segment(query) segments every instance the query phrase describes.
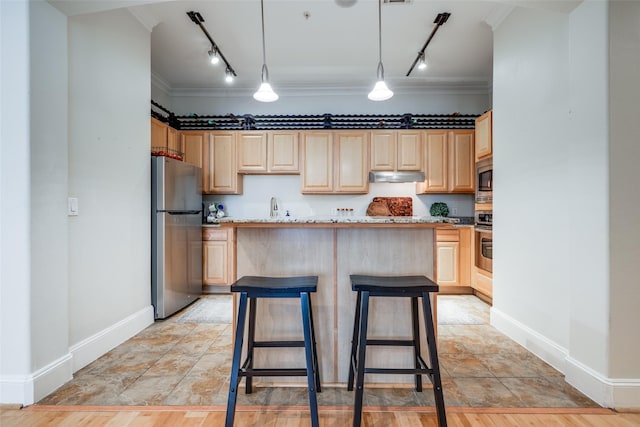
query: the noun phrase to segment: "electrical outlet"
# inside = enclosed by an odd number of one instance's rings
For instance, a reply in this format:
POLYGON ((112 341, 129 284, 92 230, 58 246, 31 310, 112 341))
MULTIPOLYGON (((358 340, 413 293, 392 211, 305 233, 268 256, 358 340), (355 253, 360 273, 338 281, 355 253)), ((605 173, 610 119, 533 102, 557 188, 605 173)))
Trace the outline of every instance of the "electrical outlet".
POLYGON ((451 209, 451 213, 453 216, 457 216, 458 212, 458 208, 456 207, 452 207, 451 209))

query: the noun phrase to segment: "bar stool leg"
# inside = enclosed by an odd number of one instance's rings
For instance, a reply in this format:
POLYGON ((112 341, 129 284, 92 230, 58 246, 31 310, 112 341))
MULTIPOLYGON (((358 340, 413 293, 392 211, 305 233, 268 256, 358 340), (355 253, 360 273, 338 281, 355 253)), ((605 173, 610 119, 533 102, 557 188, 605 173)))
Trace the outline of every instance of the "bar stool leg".
MULTIPOLYGON (((249 317, 247 347, 247 364, 246 368, 251 369, 253 368, 254 356, 255 328, 256 313, 257 299, 249 296, 249 317)), ((252 394, 252 376, 246 376, 245 381, 245 394, 252 394)))
POLYGON ((356 368, 355 363, 355 359, 357 352, 358 334, 360 326, 360 317, 361 297, 361 293, 362 292, 358 291, 356 304, 353 331, 351 344, 351 353, 349 363, 349 368, 348 385, 347 390, 352 392, 353 388, 355 371, 356 368))
POLYGON ((245 321, 246 321, 247 293, 243 291, 240 296, 240 301, 238 311, 238 315, 234 345, 230 383, 230 387, 227 405, 225 427, 233 427, 239 381, 239 376, 244 333, 245 321))
POLYGON ((304 337, 306 361, 308 387, 309 391, 309 397, 312 427, 319 427, 316 388, 316 379, 314 371, 313 336, 310 317, 310 302, 309 293, 305 292, 301 292, 301 298, 302 314, 304 337))
MULTIPOLYGON (((421 355, 420 348, 419 316, 418 309, 418 297, 411 297, 411 306, 412 326, 413 336, 414 358, 414 366, 416 369, 420 368, 419 356, 421 355)), ((422 378, 421 374, 417 374, 415 377, 416 392, 422 392, 422 378)))
POLYGON ((311 328, 311 333, 313 353, 314 371, 315 375, 316 391, 321 393, 321 384, 319 368, 318 360, 317 355, 317 348, 316 343, 315 330, 313 316, 312 304, 310 300, 310 294, 309 297, 309 316, 311 328))
POLYGON ((423 311, 426 331, 427 333, 427 341, 431 366, 430 366, 432 374, 431 379, 433 386, 438 422, 438 427, 446 427, 447 425, 445 406, 437 351, 437 345, 436 341, 429 293, 423 293, 422 296, 423 311))
POLYGON ((358 354, 356 362, 357 369, 356 380, 356 388, 354 408, 354 414, 353 427, 360 427, 362 415, 362 406, 364 387, 365 361, 367 335, 368 317, 369 295, 368 291, 362 292, 361 301, 359 337, 358 346, 358 354))

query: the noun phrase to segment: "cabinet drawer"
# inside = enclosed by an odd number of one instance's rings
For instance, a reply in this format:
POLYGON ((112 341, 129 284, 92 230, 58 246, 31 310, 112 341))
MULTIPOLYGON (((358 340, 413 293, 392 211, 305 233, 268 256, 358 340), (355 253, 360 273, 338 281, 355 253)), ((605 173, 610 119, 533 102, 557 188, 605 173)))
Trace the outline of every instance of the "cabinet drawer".
POLYGON ((436 230, 436 241, 439 242, 457 242, 460 240, 459 231, 457 230, 436 230))
POLYGON ((488 296, 488 297, 492 297, 492 278, 485 275, 476 270, 477 271, 476 278, 476 284, 475 286, 476 290, 488 296))
POLYGON ((223 241, 227 240, 228 235, 226 229, 212 228, 203 228, 202 235, 202 241, 223 241))

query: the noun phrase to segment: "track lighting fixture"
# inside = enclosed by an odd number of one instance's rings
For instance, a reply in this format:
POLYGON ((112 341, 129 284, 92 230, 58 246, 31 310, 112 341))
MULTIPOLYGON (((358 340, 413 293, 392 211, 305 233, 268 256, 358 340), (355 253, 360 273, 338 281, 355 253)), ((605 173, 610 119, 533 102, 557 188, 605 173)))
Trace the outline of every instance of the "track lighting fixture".
POLYGON ((268 69, 266 63, 265 35, 264 26, 264 0, 261 0, 261 11, 262 33, 262 39, 263 61, 261 77, 261 84, 258 89, 253 96, 257 101, 264 102, 272 102, 277 101, 279 97, 273 90, 269 82, 268 73, 268 69))
POLYGON ((383 101, 389 99, 393 96, 393 92, 388 88, 384 80, 384 68, 382 62, 381 47, 382 43, 381 26, 381 6, 382 0, 378 0, 379 30, 379 61, 377 71, 377 82, 374 87, 372 91, 368 94, 368 98, 373 101, 383 101))
POLYGON ((203 24, 204 20, 200 12, 190 11, 186 13, 192 21, 197 25, 198 25, 211 44, 211 48, 208 52, 210 62, 215 65, 222 61, 223 61, 226 67, 225 70, 225 81, 230 82, 229 78, 233 79, 237 74, 225 57, 219 47, 214 41, 206 29, 203 24))
POLYGON ((220 62, 220 59, 218 55, 218 51, 217 51, 216 47, 212 47, 212 49, 208 52, 211 64, 216 65, 220 62))
POLYGON ((227 68, 225 72, 225 81, 228 83, 232 83, 234 79, 234 75, 233 74, 229 68, 227 68))
POLYGON ((418 63, 418 69, 421 70, 425 70, 428 66, 428 64, 426 60, 425 52, 422 52, 420 55, 418 63))
POLYGON ((425 51, 430 42, 441 25, 442 25, 447 21, 451 14, 446 12, 444 13, 439 13, 434 21, 435 26, 434 27, 428 38, 420 51, 419 51, 417 56, 406 75, 409 76, 413 70, 417 63, 418 65, 418 69, 422 70, 426 69, 428 65, 425 55, 425 51))

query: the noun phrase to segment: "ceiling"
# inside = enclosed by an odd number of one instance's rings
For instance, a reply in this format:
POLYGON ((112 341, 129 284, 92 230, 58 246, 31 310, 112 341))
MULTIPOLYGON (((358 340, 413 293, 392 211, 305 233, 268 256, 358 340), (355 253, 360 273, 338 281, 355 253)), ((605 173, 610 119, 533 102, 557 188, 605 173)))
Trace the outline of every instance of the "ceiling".
MULTIPOLYGON (((158 1, 148 0, 130 1, 48 0, 68 15, 74 15, 125 7, 151 30, 151 66, 153 77, 170 91, 185 89, 199 89, 213 91, 256 90, 260 82, 262 61, 260 0, 158 1), (224 81, 224 64, 213 66, 208 61, 209 41, 199 27, 185 14, 192 10, 200 13, 205 20, 204 26, 238 75, 231 85, 224 81)), ((456 0, 439 1, 427 0, 405 0, 405 3, 382 3, 382 57, 387 85, 392 89, 470 88, 489 91, 492 79, 492 24, 499 21, 513 9, 514 1, 456 0), (433 20, 444 11, 452 14, 433 38, 426 50, 429 62, 427 70, 414 69, 410 76, 405 76, 434 27, 433 20)), ((326 90, 368 88, 375 84, 378 59, 378 4, 376 0, 264 0, 266 56, 270 80, 276 91, 280 88, 288 90, 305 89, 326 90)))

